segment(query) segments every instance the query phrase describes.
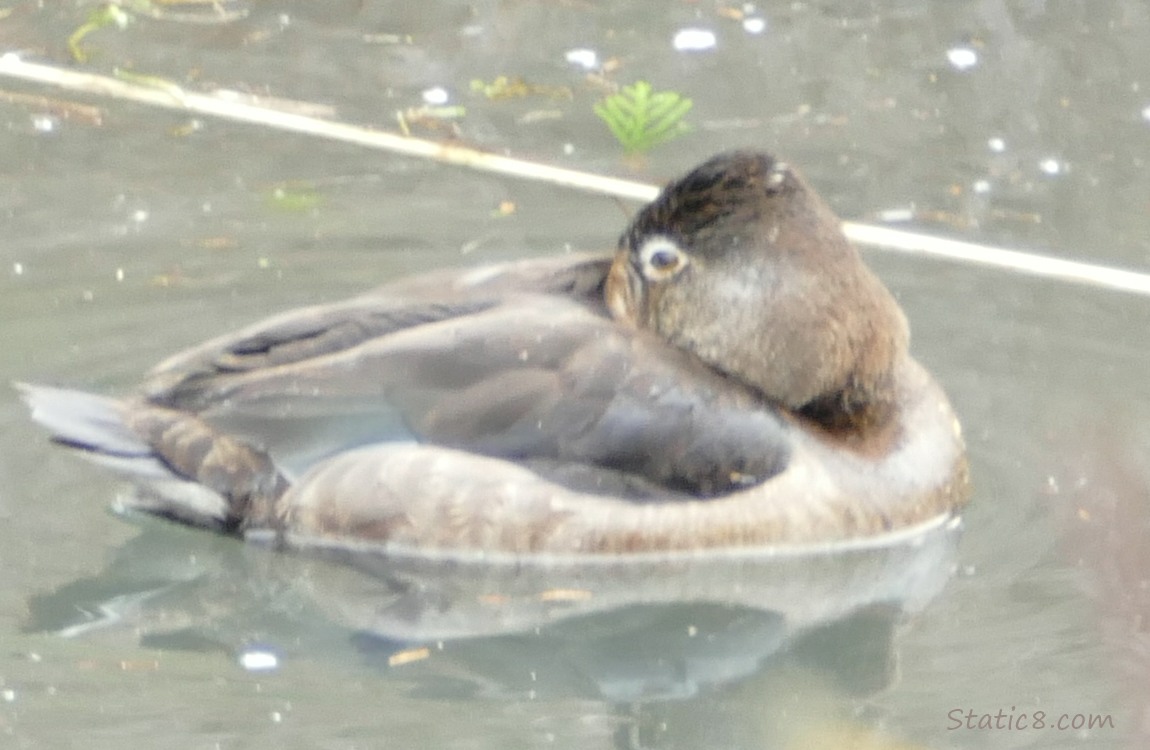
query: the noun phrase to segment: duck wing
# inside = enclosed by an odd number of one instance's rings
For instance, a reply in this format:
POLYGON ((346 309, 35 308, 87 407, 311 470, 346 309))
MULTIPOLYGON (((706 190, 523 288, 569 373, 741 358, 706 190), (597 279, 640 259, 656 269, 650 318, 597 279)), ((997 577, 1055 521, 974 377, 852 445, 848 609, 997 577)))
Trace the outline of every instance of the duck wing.
POLYGON ((129 475, 137 465, 162 476, 166 470, 195 485, 206 483, 231 506, 248 504, 232 496, 268 498, 275 492, 249 492, 247 486, 278 488, 324 459, 368 444, 412 440, 511 461, 570 488, 634 498, 715 495, 760 481, 784 469, 793 439, 789 420, 751 392, 648 333, 630 330, 611 320, 600 299, 607 261, 596 258, 514 264, 494 271, 441 273, 386 287, 352 301, 291 312, 177 355, 154 370, 138 398, 120 401, 34 390, 36 411, 61 442, 118 465, 129 475), (228 456, 239 456, 235 481, 229 479, 228 456))
POLYGON ((197 390, 197 381, 210 380, 219 375, 293 363, 351 348, 373 338, 437 321, 461 317, 493 307, 504 295, 536 292, 594 303, 602 298, 602 286, 612 258, 598 254, 576 254, 572 256, 527 260, 471 270, 441 270, 394 282, 344 302, 299 308, 270 318, 230 334, 226 334, 172 356, 155 367, 143 385, 144 394, 156 401, 176 401, 197 390))
POLYGON ((407 438, 516 461, 574 487, 619 492, 620 481, 630 495, 652 494, 648 486, 707 496, 760 480, 781 470, 788 454, 788 424, 753 394, 651 336, 619 327, 598 307, 572 297, 530 293, 493 299, 391 308, 375 317, 375 335, 365 335, 364 311, 325 310, 322 326, 297 328, 307 334, 294 340, 283 336, 292 329, 278 320, 267 335, 255 329, 213 357, 214 367, 197 371, 166 388, 147 391, 150 404, 198 416, 223 434, 240 436, 266 448, 278 464, 297 474, 319 460, 360 445, 407 438), (324 348, 314 342, 353 340, 359 343, 324 348), (238 356, 244 367, 227 364, 238 356), (258 350, 253 342, 274 342, 258 350))

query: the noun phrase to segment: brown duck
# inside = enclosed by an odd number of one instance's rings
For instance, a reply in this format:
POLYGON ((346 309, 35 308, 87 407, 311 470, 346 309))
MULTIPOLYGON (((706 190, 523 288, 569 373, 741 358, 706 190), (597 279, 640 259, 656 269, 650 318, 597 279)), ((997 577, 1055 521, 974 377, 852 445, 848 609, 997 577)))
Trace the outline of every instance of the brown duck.
POLYGON ((431 554, 484 553, 586 555, 868 541, 952 516, 967 499, 966 465, 959 426, 942 390, 907 353, 908 327, 898 305, 841 233, 837 218, 793 169, 763 153, 735 152, 716 156, 669 186, 632 220, 612 257, 572 256, 416 276, 345 302, 292 311, 186 351, 156 366, 136 395, 121 400, 45 387, 19 386, 37 418, 59 443, 126 474, 141 487, 141 508, 182 521, 295 546, 370 547, 431 554))

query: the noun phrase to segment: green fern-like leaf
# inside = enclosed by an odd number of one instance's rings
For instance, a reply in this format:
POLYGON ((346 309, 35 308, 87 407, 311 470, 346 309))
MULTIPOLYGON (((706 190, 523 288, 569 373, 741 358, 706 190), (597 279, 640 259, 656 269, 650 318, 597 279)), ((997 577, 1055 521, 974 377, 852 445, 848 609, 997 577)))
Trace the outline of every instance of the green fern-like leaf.
POLYGON ((682 120, 694 105, 692 101, 673 91, 655 92, 647 81, 638 81, 632 85, 624 87, 618 92, 593 105, 594 112, 606 125, 628 154, 641 153, 690 131, 691 127, 682 120))

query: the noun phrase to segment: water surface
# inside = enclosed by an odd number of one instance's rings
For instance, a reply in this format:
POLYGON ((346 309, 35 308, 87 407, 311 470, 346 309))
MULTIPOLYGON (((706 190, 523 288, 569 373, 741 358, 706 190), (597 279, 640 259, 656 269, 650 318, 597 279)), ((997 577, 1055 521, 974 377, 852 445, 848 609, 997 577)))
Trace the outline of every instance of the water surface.
MULTIPOLYGON (((418 644, 368 635, 299 584, 313 574, 252 548, 156 523, 134 524, 107 512, 121 486, 48 446, 12 394, 0 394, 0 723, 5 746, 24 748, 689 747, 1141 747, 1150 731, 1147 622, 1150 617, 1150 403, 1146 398, 1150 299, 870 250, 866 254, 911 318, 914 351, 947 388, 967 430, 975 489, 952 580, 936 599, 908 618, 877 608, 793 642, 779 619, 738 607, 631 608, 504 637, 418 644), (966 729, 966 713, 1012 716, 1038 711, 1052 724, 1063 714, 1111 716, 1113 729, 966 729), (269 672, 244 669, 240 654, 269 652, 279 660, 269 672)), ((720 3, 270 2, 228 5, 248 15, 225 25, 151 19, 88 36, 92 70, 123 66, 201 88, 220 87, 319 103, 350 120, 387 126, 436 86, 467 108, 459 138, 526 158, 658 182, 723 149, 750 145, 775 150, 802 168, 845 218, 905 220, 920 230, 1114 265, 1150 268, 1150 9, 1141 1, 983 2, 821 2, 759 7, 720 3), (566 53, 592 49, 617 83, 645 79, 693 98, 693 133, 629 163, 590 111, 601 90, 566 53), (488 101, 469 93, 470 81, 503 75, 571 89, 573 98, 488 101), (713 32, 714 48, 678 52, 673 40, 683 28, 713 32)), ((168 352, 286 307, 339 298, 400 275, 451 264, 611 247, 626 215, 617 202, 292 136, 0 82, 0 89, 98 106, 99 122, 55 104, 0 97, 0 381, 27 380, 117 392, 168 352), (302 199, 276 201, 276 188, 302 199)), ((66 4, 5 3, 0 45, 64 63, 65 41, 89 11, 66 4)))

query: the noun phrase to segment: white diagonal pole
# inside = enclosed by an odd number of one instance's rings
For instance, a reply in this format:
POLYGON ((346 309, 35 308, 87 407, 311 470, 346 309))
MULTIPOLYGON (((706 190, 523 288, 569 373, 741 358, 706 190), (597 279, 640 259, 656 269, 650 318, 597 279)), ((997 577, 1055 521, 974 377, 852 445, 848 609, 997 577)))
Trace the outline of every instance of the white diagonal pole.
MULTIPOLYGON (((256 96, 245 102, 221 95, 190 92, 158 78, 154 85, 25 61, 17 53, 0 54, 0 76, 57 87, 68 91, 147 104, 157 107, 263 126, 524 179, 534 180, 623 199, 648 202, 658 194, 657 186, 506 157, 455 144, 435 142, 291 112, 261 104, 256 96)), ((938 237, 910 231, 847 221, 842 224, 846 235, 856 243, 1015 271, 1032 275, 1141 294, 1150 296, 1150 274, 938 237)))

